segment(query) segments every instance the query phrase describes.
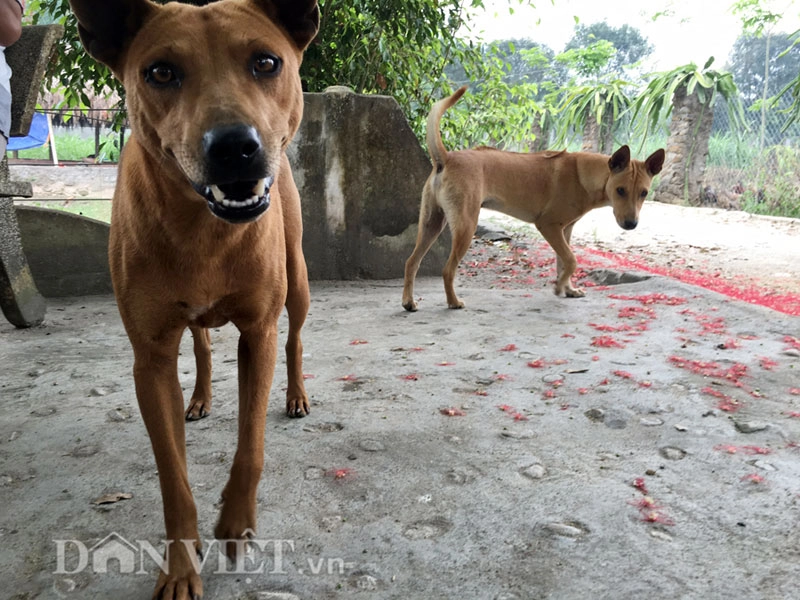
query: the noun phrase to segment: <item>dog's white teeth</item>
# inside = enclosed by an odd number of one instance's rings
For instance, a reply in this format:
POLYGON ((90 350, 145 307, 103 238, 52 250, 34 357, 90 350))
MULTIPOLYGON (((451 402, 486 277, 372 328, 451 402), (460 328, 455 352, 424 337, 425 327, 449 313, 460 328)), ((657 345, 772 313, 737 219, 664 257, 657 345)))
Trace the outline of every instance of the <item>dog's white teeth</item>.
POLYGON ((264 195, 266 191, 266 179, 262 179, 257 182, 254 192, 256 197, 260 197, 264 195))
POLYGON ((225 195, 223 191, 219 187, 215 185, 211 185, 210 188, 215 200, 218 202, 223 203, 225 199, 225 195))
POLYGON ((222 205, 229 208, 243 208, 251 206, 256 204, 259 200, 259 196, 254 195, 249 198, 245 200, 241 201, 231 200, 227 198, 224 198, 218 201, 222 205))

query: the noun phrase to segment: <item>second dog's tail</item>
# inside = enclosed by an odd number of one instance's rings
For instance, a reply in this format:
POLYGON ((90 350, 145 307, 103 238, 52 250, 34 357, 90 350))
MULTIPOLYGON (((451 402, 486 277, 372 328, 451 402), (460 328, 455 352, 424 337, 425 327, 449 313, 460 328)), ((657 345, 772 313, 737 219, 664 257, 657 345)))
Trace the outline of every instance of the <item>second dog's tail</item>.
POLYGON ((447 154, 447 150, 444 145, 441 137, 440 126, 440 122, 442 115, 460 99, 467 90, 467 86, 463 86, 450 96, 435 103, 428 116, 426 127, 426 139, 430 155, 434 166, 438 173, 443 169, 447 154))

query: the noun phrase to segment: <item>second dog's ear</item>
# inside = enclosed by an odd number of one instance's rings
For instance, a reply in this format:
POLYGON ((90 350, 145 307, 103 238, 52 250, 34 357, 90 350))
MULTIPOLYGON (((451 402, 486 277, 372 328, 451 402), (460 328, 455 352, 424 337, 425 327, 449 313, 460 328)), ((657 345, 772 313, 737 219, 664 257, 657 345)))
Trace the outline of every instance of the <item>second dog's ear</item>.
POLYGON ((622 172, 627 168, 630 162, 630 150, 627 145, 623 145, 609 158, 609 169, 614 173, 622 172))
POLYGON ((661 172, 665 159, 665 149, 658 149, 645 160, 645 165, 650 175, 653 176, 661 172))
POLYGON ((72 9, 78 20, 78 31, 82 42, 87 52, 94 58, 110 67, 116 73, 123 55, 133 36, 156 6, 148 0, 69 0, 72 9))
POLYGON ((260 0, 268 15, 284 27, 300 50, 304 50, 317 34, 320 18, 318 5, 316 0, 260 0))

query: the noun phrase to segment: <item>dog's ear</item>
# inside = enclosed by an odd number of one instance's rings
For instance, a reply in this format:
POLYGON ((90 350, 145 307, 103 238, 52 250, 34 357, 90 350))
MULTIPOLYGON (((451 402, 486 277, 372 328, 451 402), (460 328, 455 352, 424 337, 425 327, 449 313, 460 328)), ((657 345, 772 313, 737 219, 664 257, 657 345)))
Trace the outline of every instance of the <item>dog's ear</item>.
POLYGON ((652 176, 656 175, 661 172, 665 159, 665 149, 658 149, 645 160, 645 166, 649 174, 652 176))
POLYGON ((609 169, 614 173, 618 173, 626 170, 630 162, 630 150, 627 145, 623 145, 611 156, 608 163, 609 165, 609 169))
POLYGON ((318 5, 316 0, 259 0, 267 14, 275 21, 281 24, 288 33, 300 50, 304 50, 316 36, 319 26, 320 17, 318 5))
POLYGON ((68 0, 78 21, 78 31, 82 42, 87 52, 97 60, 109 66, 114 72, 118 72, 121 59, 130 41, 146 19, 157 7, 148 0, 68 0))

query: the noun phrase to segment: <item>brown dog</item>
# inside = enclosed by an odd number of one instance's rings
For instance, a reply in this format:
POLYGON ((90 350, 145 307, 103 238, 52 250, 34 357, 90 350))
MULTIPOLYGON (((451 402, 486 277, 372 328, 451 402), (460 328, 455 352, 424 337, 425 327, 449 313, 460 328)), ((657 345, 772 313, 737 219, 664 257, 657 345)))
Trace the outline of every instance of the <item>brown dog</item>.
POLYGON ((461 308, 465 306, 454 291, 454 279, 458 265, 468 249, 476 228, 481 207, 496 210, 535 225, 557 254, 558 275, 554 293, 580 298, 585 292, 571 285, 571 278, 578 265, 569 245, 573 225, 585 214, 595 208, 611 205, 617 222, 623 229, 630 230, 637 226, 640 211, 653 177, 661 171, 666 153, 660 148, 644 161, 631 160, 629 148, 624 145, 610 157, 592 153, 546 152, 525 154, 500 151, 489 147, 448 153, 442 142, 439 125, 443 113, 456 103, 466 90, 466 86, 434 105, 427 119, 427 141, 433 164, 433 170, 423 189, 416 246, 406 263, 402 304, 407 311, 414 311, 418 307, 413 298, 413 285, 421 261, 448 222, 452 236, 451 252, 442 274, 449 308, 461 308))
MULTIPOLYGON (((125 148, 114 198, 109 254, 113 284, 122 319, 134 351, 134 376, 138 402, 151 440, 161 484, 167 539, 172 541, 153 597, 171 599, 200 598, 202 589, 196 553, 201 549, 195 506, 187 475, 183 400, 177 372, 178 346, 187 326, 193 333, 199 377, 185 418, 203 418, 210 410, 210 347, 207 329, 231 322, 239 329, 239 440, 215 533, 219 540, 240 540, 256 528, 256 492, 263 465, 265 416, 276 361, 278 319, 285 304, 289 314, 287 411, 290 416, 303 416, 310 410, 303 383, 301 331, 309 306, 307 274, 301 246, 302 232, 300 203, 285 152, 302 119, 303 99, 298 71, 304 49, 317 32, 319 16, 316 0, 224 0, 197 7, 175 2, 159 5, 147 0, 70 0, 86 51, 109 66, 125 87, 132 135, 125 148)), ((244 545, 227 543, 229 556, 244 545)))

